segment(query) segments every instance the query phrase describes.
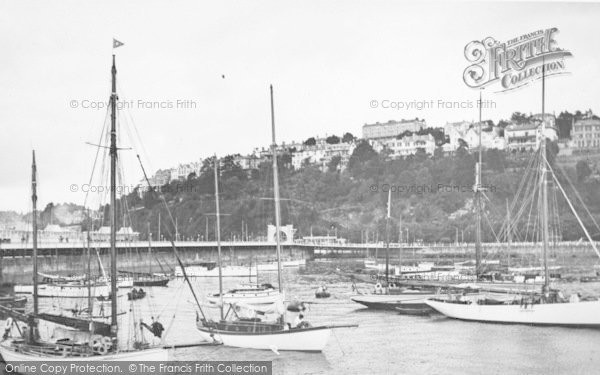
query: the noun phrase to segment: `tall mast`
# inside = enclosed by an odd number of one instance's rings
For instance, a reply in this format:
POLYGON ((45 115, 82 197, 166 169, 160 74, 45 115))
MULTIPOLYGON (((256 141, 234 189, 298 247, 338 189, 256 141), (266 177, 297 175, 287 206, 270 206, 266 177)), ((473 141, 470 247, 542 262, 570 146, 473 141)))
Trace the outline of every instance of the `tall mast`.
POLYGON ((399 232, 399 236, 398 263, 398 275, 401 279, 402 275, 402 255, 401 253, 403 248, 402 245, 402 216, 400 212, 399 217, 399 226, 398 230, 399 232))
POLYGON ((549 237, 548 228, 548 203, 547 180, 546 140, 545 133, 546 126, 545 125, 545 64, 543 59, 542 66, 542 113, 541 136, 541 160, 542 196, 542 223, 543 245, 543 252, 544 274, 545 279, 544 282, 544 287, 547 289, 549 285, 549 280, 548 263, 547 258, 549 237))
POLYGON ((215 192, 216 219, 216 237, 218 254, 219 274, 219 285, 220 307, 220 312, 221 320, 224 320, 223 301, 222 271, 221 241, 220 224, 220 210, 219 199, 218 176, 218 159, 215 153, 214 160, 214 170, 215 192))
POLYGON ((387 212, 386 221, 386 265, 385 272, 386 282, 389 286, 389 223, 391 215, 391 188, 388 192, 387 212))
POLYGON ((478 160, 476 167, 475 195, 476 201, 476 241, 475 245, 476 265, 475 267, 476 279, 479 280, 481 273, 481 222, 482 213, 481 200, 481 185, 482 175, 481 171, 482 165, 482 94, 480 90, 479 107, 479 137, 478 160))
POLYGON ((150 229, 150 223, 148 220, 147 226, 148 246, 148 256, 149 270, 149 274, 152 275, 152 266, 151 255, 152 239, 150 229))
POLYGON ((274 109, 273 86, 270 85, 271 120, 272 130, 272 147, 273 169, 274 196, 275 206, 276 238, 276 245, 278 269, 278 276, 279 292, 282 293, 283 289, 282 285, 281 268, 281 252, 280 229, 281 224, 280 213, 280 206, 279 185, 278 178, 277 155, 276 144, 275 121, 274 109))
POLYGON ((92 279, 91 274, 91 257, 90 240, 91 240, 90 236, 90 232, 93 228, 93 222, 91 219, 89 208, 87 210, 87 215, 90 220, 90 224, 88 227, 86 239, 87 239, 87 277, 88 307, 88 311, 90 320, 92 319, 93 313, 93 303, 91 289, 91 283, 92 279))
POLYGON ((509 268, 510 266, 510 254, 512 242, 512 234, 510 210, 509 206, 508 197, 506 200, 507 221, 507 251, 507 264, 509 268))
POLYGON ((37 255, 38 251, 37 246, 37 236, 38 232, 37 221, 37 172, 35 156, 35 151, 32 151, 32 229, 33 251, 32 257, 33 265, 33 311, 34 315, 38 315, 38 274, 37 255))
POLYGON ((117 265, 116 232, 117 217, 116 202, 116 179, 117 155, 116 112, 116 103, 118 99, 116 89, 116 73, 115 56, 113 53, 113 62, 111 71, 112 79, 112 88, 110 100, 111 110, 111 124, 110 147, 110 238, 111 260, 111 271, 110 275, 111 289, 111 332, 116 338, 117 334, 117 265))

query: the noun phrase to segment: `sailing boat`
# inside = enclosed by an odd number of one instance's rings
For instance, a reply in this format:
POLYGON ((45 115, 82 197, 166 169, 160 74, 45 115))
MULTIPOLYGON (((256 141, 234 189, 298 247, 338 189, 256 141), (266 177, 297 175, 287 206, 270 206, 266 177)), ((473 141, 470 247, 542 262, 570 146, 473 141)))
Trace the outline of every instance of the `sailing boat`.
MULTIPOLYGON (((37 212, 36 175, 35 156, 32 168, 33 238, 33 314, 20 314, 10 310, 6 312, 14 318, 25 322, 28 326, 23 333, 23 337, 7 339, 0 344, 0 354, 5 362, 44 361, 54 360, 87 362, 91 360, 114 361, 167 361, 168 353, 164 347, 152 347, 146 343, 137 342, 134 349, 120 349, 118 337, 117 269, 116 230, 117 218, 116 199, 117 134, 116 123, 117 96, 116 87, 116 75, 115 54, 113 60, 111 71, 112 75, 112 92, 110 97, 111 115, 110 154, 111 163, 110 168, 110 221, 111 273, 110 277, 111 295, 111 317, 108 332, 100 333, 93 329, 95 322, 89 320, 89 331, 83 332, 79 329, 69 329, 55 330, 54 335, 60 334, 62 338, 52 341, 40 339, 38 323, 45 318, 39 313, 38 303, 37 256, 37 225, 36 220, 37 212)), ((56 323, 73 327, 62 320, 56 323)))
POLYGON ((550 289, 550 282, 548 262, 549 231, 548 214, 548 178, 550 173, 562 193, 596 253, 600 256, 595 244, 554 174, 550 165, 546 158, 545 78, 545 65, 542 64, 542 108, 539 157, 541 158, 539 165, 541 205, 541 222, 544 281, 540 295, 514 297, 512 301, 488 304, 486 299, 456 301, 452 300, 428 300, 427 304, 439 312, 451 318, 469 321, 539 325, 553 325, 575 327, 600 327, 600 301, 580 301, 578 295, 572 295, 570 299, 566 300, 559 291, 550 289))
MULTIPOLYGON (((282 304, 284 300, 284 293, 280 290, 276 290, 272 285, 268 284, 258 285, 258 277, 256 277, 257 285, 245 285, 227 292, 223 294, 222 285, 223 269, 221 255, 220 222, 219 195, 218 184, 218 159, 215 154, 214 159, 215 200, 216 214, 216 234, 218 254, 218 261, 219 265, 218 269, 220 278, 219 282, 220 288, 219 293, 211 294, 207 296, 209 303, 222 306, 226 304, 240 303, 252 305, 261 305, 282 304)), ((250 280, 253 278, 250 273, 250 280)))
MULTIPOLYGON (((425 299, 437 296, 434 291, 425 289, 407 288, 399 286, 389 280, 389 247, 390 243, 389 236, 389 224, 391 217, 391 188, 388 192, 386 224, 386 253, 385 276, 385 281, 377 283, 373 294, 360 294, 351 298, 351 300, 369 308, 384 310, 394 310, 399 307, 426 307, 425 303, 425 299)), ((402 269, 401 264, 398 268, 401 273, 402 269)))
MULTIPOLYGON (((282 304, 276 304, 270 309, 264 309, 252 308, 256 313, 254 317, 234 320, 225 320, 230 315, 237 315, 235 310, 241 306, 237 304, 229 308, 228 313, 224 314, 223 300, 221 300, 220 309, 220 320, 216 321, 197 316, 197 328, 204 339, 211 342, 215 341, 225 345, 235 347, 279 351, 277 350, 321 352, 327 344, 332 329, 340 326, 312 326, 305 321, 293 327, 284 321, 282 308, 282 304), (277 316, 274 321, 262 321, 257 315, 271 313, 277 316)), ((273 87, 270 86, 272 138, 272 154, 274 189, 277 255, 279 292, 283 294, 283 288, 281 270, 280 207, 274 113, 273 100, 273 87)), ((220 240, 219 228, 220 230, 219 215, 217 211, 217 239, 220 240)), ((289 305, 288 312, 299 309, 289 305)), ((220 277, 220 292, 222 296, 222 281, 220 277)), ((218 210, 218 198, 216 204, 218 210)))

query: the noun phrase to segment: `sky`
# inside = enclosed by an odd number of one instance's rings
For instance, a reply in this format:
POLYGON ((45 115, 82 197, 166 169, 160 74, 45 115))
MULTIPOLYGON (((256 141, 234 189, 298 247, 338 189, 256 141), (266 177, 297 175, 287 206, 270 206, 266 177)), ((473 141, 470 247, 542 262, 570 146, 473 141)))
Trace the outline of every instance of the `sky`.
MULTIPOLYGON (((0 157, 0 210, 30 210, 31 149, 37 150, 39 206, 43 208, 48 202, 84 204, 83 185, 89 182, 97 147, 87 143, 97 144, 105 122, 106 109, 89 108, 93 103, 106 104, 110 93, 110 71, 113 37, 126 44, 116 50, 119 99, 134 103, 118 116, 134 137, 121 139, 125 184, 135 184, 143 177, 134 157, 139 152, 149 173, 213 155, 245 154, 270 144, 269 83, 274 85, 278 143, 347 132, 360 136, 362 124, 423 117, 429 126, 443 126, 446 122, 477 119, 477 109, 435 107, 426 110, 371 107, 372 100, 465 102, 477 100, 478 91, 466 86, 461 76, 469 64, 463 54, 467 43, 490 36, 503 41, 540 29, 558 27, 557 40, 559 47, 570 50, 574 56, 565 62, 570 74, 547 80, 546 108, 548 112, 587 110, 600 114, 600 44, 593 41, 600 32, 600 3, 431 2, 366 0, 322 1, 102 1, 28 1, 10 2, 2 0, 0 4, 0 157), (157 101, 168 108, 155 108, 157 101)), ((533 84, 509 93, 484 92, 484 98, 494 102, 494 108, 483 109, 483 117, 498 121, 515 111, 541 113, 540 85, 533 84)))

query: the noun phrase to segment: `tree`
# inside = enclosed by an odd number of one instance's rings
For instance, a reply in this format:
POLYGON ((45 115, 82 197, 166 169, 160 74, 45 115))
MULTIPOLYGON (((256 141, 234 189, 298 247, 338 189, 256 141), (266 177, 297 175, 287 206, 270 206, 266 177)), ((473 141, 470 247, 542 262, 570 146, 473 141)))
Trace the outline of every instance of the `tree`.
POLYGON ((505 158, 505 153, 497 149, 490 149, 485 152, 484 160, 490 169, 496 171, 503 171, 506 163, 505 158))
POLYGON ((570 138, 572 128, 572 124, 574 120, 574 115, 573 115, 567 111, 561 112, 556 120, 556 126, 557 124, 559 138, 566 139, 570 138))
POLYGON ((520 112, 514 112, 511 116, 511 121, 516 123, 518 124, 522 124, 527 122, 530 120, 530 116, 520 112))
POLYGON ((357 146, 350 157, 348 164, 348 169, 354 173, 358 172, 364 169, 363 166, 377 159, 379 154, 375 151, 367 140, 362 140, 357 146))
POLYGON ((591 175, 592 171, 587 161, 581 160, 577 162, 576 166, 577 180, 578 182, 582 182, 584 181, 591 175))
POLYGON ((327 166, 329 172, 336 172, 341 163, 341 156, 337 155, 335 156, 333 156, 327 166))
POLYGON ((466 143, 460 139, 459 138, 459 143, 460 145, 455 152, 455 155, 460 159, 465 157, 468 156, 468 152, 466 146, 465 148, 466 143))
POLYGON ((507 126, 511 124, 511 122, 503 119, 501 119, 498 123, 498 127, 502 128, 503 129, 507 127, 507 126))
POLYGON ((554 165, 554 163, 559 152, 559 147, 557 141, 551 141, 551 140, 547 138, 546 141, 547 146, 546 149, 546 159, 550 165, 554 165))
POLYGON ((312 146, 316 145, 316 139, 313 137, 311 137, 304 141, 304 145, 307 146, 312 146))
POLYGON ((414 132, 407 130, 397 136, 396 138, 399 139, 401 139, 408 136, 412 136, 414 132))
POLYGON ((426 152, 425 148, 418 147, 414 155, 414 160, 418 162, 422 162, 428 158, 428 154, 426 152))
POLYGON ((355 141, 356 137, 354 137, 351 133, 347 132, 343 135, 343 136, 341 141, 344 143, 351 143, 355 141))
POLYGON ((340 142, 340 138, 337 136, 333 135, 326 138, 326 143, 331 144, 339 144, 340 142))

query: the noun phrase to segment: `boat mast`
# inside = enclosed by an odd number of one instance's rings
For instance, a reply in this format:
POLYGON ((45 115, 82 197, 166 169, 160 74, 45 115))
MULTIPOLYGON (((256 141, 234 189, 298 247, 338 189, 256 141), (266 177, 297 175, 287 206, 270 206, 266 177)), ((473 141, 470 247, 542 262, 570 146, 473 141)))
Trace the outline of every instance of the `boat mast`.
POLYGON ((545 120, 545 64, 543 59, 542 66, 542 113, 541 136, 541 162, 542 194, 542 226, 543 248, 544 278, 544 287, 548 291, 549 283, 548 261, 547 258, 549 237, 548 228, 548 203, 547 180, 546 140, 545 129, 546 131, 545 120))
POLYGON ((510 267, 510 254, 512 242, 511 219, 508 198, 506 198, 507 221, 507 228, 506 226, 507 234, 507 266, 510 267))
POLYGON ((112 80, 112 88, 110 100, 111 110, 111 123, 110 146, 110 227, 111 271, 110 277, 111 287, 111 332, 116 338, 117 334, 117 287, 116 283, 117 277, 117 262, 116 239, 116 225, 117 221, 116 198, 116 171, 117 153, 116 116, 116 103, 118 99, 116 89, 116 73, 115 56, 113 53, 113 62, 111 70, 112 80))
POLYGON ((35 156, 35 152, 33 149, 32 154, 32 230, 33 252, 32 256, 33 266, 33 313, 36 317, 38 313, 38 274, 37 255, 38 251, 37 246, 37 236, 38 232, 37 221, 37 170, 35 156))
POLYGON ((277 263, 278 265, 278 277, 279 291, 281 294, 283 290, 282 286, 281 267, 281 252, 280 229, 281 224, 280 213, 280 208, 279 185, 278 178, 277 155, 276 144, 275 121, 274 110, 273 87, 274 86, 270 85, 271 120, 272 130, 272 147, 273 169, 274 196, 275 206, 276 238, 277 263))
POLYGON ((481 220, 482 215, 481 208, 481 185, 482 175, 481 171, 482 165, 482 94, 480 90, 479 107, 479 138, 478 161, 476 165, 475 197, 476 199, 476 241, 475 246, 476 264, 475 268, 476 280, 480 280, 481 270, 481 220))
POLYGON ((403 248, 402 245, 402 215, 400 212, 399 217, 399 229, 398 227, 399 232, 399 236, 398 263, 398 275, 400 279, 402 276, 402 268, 401 270, 402 264, 402 255, 401 253, 403 248))
POLYGON ((148 256, 149 270, 149 274, 151 275, 153 274, 152 269, 152 261, 150 260, 151 258, 151 249, 152 245, 151 241, 152 241, 150 229, 150 224, 149 220, 147 224, 148 248, 148 256))
POLYGON ((224 320, 223 299, 222 270, 221 242, 220 229, 220 212, 219 199, 218 176, 218 159, 215 153, 214 158, 214 170, 215 192, 216 219, 216 237, 218 254, 219 274, 219 285, 220 307, 220 312, 221 320, 224 320))
POLYGON ((385 227, 386 235, 386 267, 385 271, 386 283, 389 287, 389 223, 391 215, 391 188, 388 192, 387 212, 386 221, 386 229, 385 227))
POLYGON ((91 276, 91 259, 90 236, 90 230, 93 229, 93 222, 91 219, 89 208, 88 207, 87 212, 88 218, 90 219, 90 223, 87 230, 87 277, 88 309, 89 317, 91 321, 93 314, 93 304, 91 288, 92 277, 91 276))

